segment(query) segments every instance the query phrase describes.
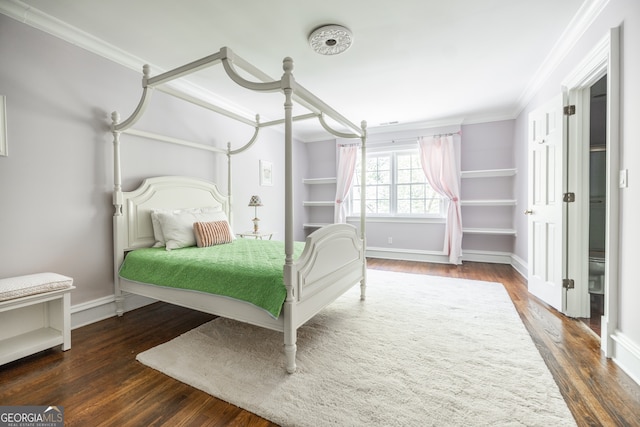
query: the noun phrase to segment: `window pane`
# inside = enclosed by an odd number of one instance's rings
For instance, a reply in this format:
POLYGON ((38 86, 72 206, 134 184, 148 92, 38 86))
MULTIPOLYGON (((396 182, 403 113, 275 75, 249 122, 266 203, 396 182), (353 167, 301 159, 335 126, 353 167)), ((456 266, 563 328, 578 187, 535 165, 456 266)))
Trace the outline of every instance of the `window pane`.
POLYGON ((398 200, 397 207, 397 213, 400 214, 410 214, 411 212, 410 205, 411 207, 410 201, 408 200, 398 200))
POLYGON ((425 197, 425 185, 423 184, 415 184, 411 185, 411 198, 414 199, 424 199, 425 197))
POLYGON ((367 186, 366 189, 366 199, 369 200, 373 200, 377 199, 377 186, 367 186))
POLYGON ((399 170, 402 169, 410 169, 411 167, 411 158, 412 156, 408 154, 399 154, 397 157, 397 166, 399 170))
POLYGON ((386 213, 386 214, 390 213, 389 205, 389 201, 387 200, 379 200, 378 203, 378 213, 383 214, 381 213, 386 213))
POLYGON ((360 193, 361 187, 359 186, 354 186, 351 192, 351 196, 352 200, 359 200, 361 196, 360 193))
POLYGON ((389 171, 378 171, 374 172, 367 172, 367 185, 386 184, 390 184, 391 182, 389 171))
POLYGON ((378 169, 383 170, 390 170, 390 156, 386 155, 388 156, 383 156, 377 157, 378 161, 378 169))
POLYGON ((390 187, 388 186, 378 186, 377 189, 377 197, 378 199, 382 199, 389 200, 390 196, 390 187))
POLYGON ((426 177, 423 170, 420 168, 416 169, 412 169, 411 172, 411 180, 414 182, 426 182, 426 177))
POLYGON ((398 201, 403 200, 410 199, 411 195, 411 191, 410 190, 411 186, 409 185, 404 184, 402 185, 398 185, 397 188, 397 197, 398 201))
POLYGON ((397 182, 398 184, 409 183, 411 182, 411 170, 398 170, 397 175, 397 182))
POLYGON ((359 214, 360 212, 360 199, 356 199, 352 198, 351 201, 351 213, 354 214, 359 214))
POLYGON ((426 213, 435 214, 439 214, 441 210, 441 203, 442 203, 441 199, 427 199, 426 202, 427 204, 426 209, 426 213))
POLYGON ((411 167, 414 169, 418 169, 422 171, 422 168, 420 160, 420 156, 417 154, 411 156, 411 167))
POLYGON ((367 181, 367 185, 373 185, 381 182, 381 180, 378 172, 377 171, 367 172, 366 177, 367 181))
POLYGON ((430 198, 441 199, 442 197, 431 187, 428 184, 425 186, 425 190, 426 198, 430 198))

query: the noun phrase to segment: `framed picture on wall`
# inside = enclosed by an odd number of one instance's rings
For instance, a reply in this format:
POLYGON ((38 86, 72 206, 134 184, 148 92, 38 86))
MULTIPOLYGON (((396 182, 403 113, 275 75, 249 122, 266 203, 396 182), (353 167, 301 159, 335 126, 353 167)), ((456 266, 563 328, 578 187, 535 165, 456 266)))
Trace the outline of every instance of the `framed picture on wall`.
POLYGON ((0 156, 8 156, 7 134, 6 125, 6 105, 5 96, 0 95, 0 156))
POLYGON ((261 160, 259 161, 260 184, 262 186, 273 186, 273 166, 272 162, 261 160))

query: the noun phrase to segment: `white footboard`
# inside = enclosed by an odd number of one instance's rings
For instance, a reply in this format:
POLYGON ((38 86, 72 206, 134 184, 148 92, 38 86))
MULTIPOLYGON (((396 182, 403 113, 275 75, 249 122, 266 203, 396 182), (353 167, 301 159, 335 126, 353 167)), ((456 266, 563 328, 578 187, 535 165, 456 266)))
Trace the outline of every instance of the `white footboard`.
POLYGON ((361 283, 361 300, 365 297, 366 262, 364 245, 355 227, 348 224, 332 224, 319 229, 307 237, 305 248, 298 260, 294 263, 295 271, 293 281, 294 297, 296 301, 295 317, 297 326, 301 325, 357 283, 361 283))
POLYGON ((353 286, 359 282, 361 287, 361 299, 365 298, 366 269, 365 247, 354 226, 346 224, 334 224, 323 227, 307 237, 305 247, 300 257, 288 269, 285 264, 285 283, 288 289, 288 296, 283 306, 284 350, 286 358, 286 369, 290 374, 296 371, 297 329, 307 321, 353 286))

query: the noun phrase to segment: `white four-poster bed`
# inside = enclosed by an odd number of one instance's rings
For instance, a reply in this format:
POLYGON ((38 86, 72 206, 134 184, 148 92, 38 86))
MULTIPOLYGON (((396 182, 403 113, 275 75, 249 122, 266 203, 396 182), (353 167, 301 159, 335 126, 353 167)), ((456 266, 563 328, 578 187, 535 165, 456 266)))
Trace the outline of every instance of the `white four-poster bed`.
MULTIPOLYGON (((364 201, 362 199, 360 229, 346 224, 334 224, 322 227, 309 235, 299 256, 294 256, 294 242, 293 157, 293 126, 295 121, 317 118, 327 132, 341 138, 357 138, 361 140, 362 155, 365 156, 366 121, 358 127, 297 83, 292 75, 293 61, 286 57, 283 62, 283 74, 280 80, 272 79, 225 47, 217 53, 153 77, 149 77, 149 67, 144 67, 142 98, 131 116, 122 122, 117 111, 112 114, 112 126, 114 154, 114 250, 115 292, 118 315, 122 315, 124 294, 129 293, 136 294, 282 332, 284 336, 285 369, 292 374, 296 368, 296 334, 299 327, 353 286, 360 282, 362 300, 364 299, 366 278, 364 201), (280 314, 276 317, 248 302, 197 290, 184 289, 125 279, 120 275, 120 269, 127 255, 135 250, 151 247, 155 241, 151 213, 155 209, 180 209, 208 207, 224 211, 231 223, 231 157, 248 149, 255 143, 261 128, 275 125, 284 125, 285 159, 285 190, 284 263, 281 272, 286 292, 280 314), (122 192, 121 177, 120 144, 121 134, 128 134, 200 148, 227 155, 229 168, 227 196, 221 194, 215 184, 194 178, 169 176, 148 178, 135 191, 122 192), (224 149, 177 139, 131 128, 144 113, 153 88, 254 127, 255 131, 251 140, 242 147, 233 149, 231 143, 224 149), (259 123, 259 116, 253 121, 185 93, 170 85, 172 81, 200 70, 221 63, 230 78, 240 86, 258 92, 282 92, 284 96, 284 118, 266 123, 259 123), (310 112, 294 117, 292 113, 294 101, 310 112), (261 81, 248 81, 236 71, 237 66, 261 81), (325 121, 327 117, 349 130, 335 130, 325 121)), ((365 182, 365 172, 363 167, 361 181, 365 182)))

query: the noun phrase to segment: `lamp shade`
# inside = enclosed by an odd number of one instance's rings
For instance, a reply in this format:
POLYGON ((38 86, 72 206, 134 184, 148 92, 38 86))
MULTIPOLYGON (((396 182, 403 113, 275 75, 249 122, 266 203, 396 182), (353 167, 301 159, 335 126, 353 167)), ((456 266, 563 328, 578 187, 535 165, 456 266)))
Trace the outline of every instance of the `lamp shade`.
POLYGON ((252 207, 263 206, 262 202, 261 201, 260 196, 256 195, 252 195, 254 196, 251 196, 248 206, 252 207))

